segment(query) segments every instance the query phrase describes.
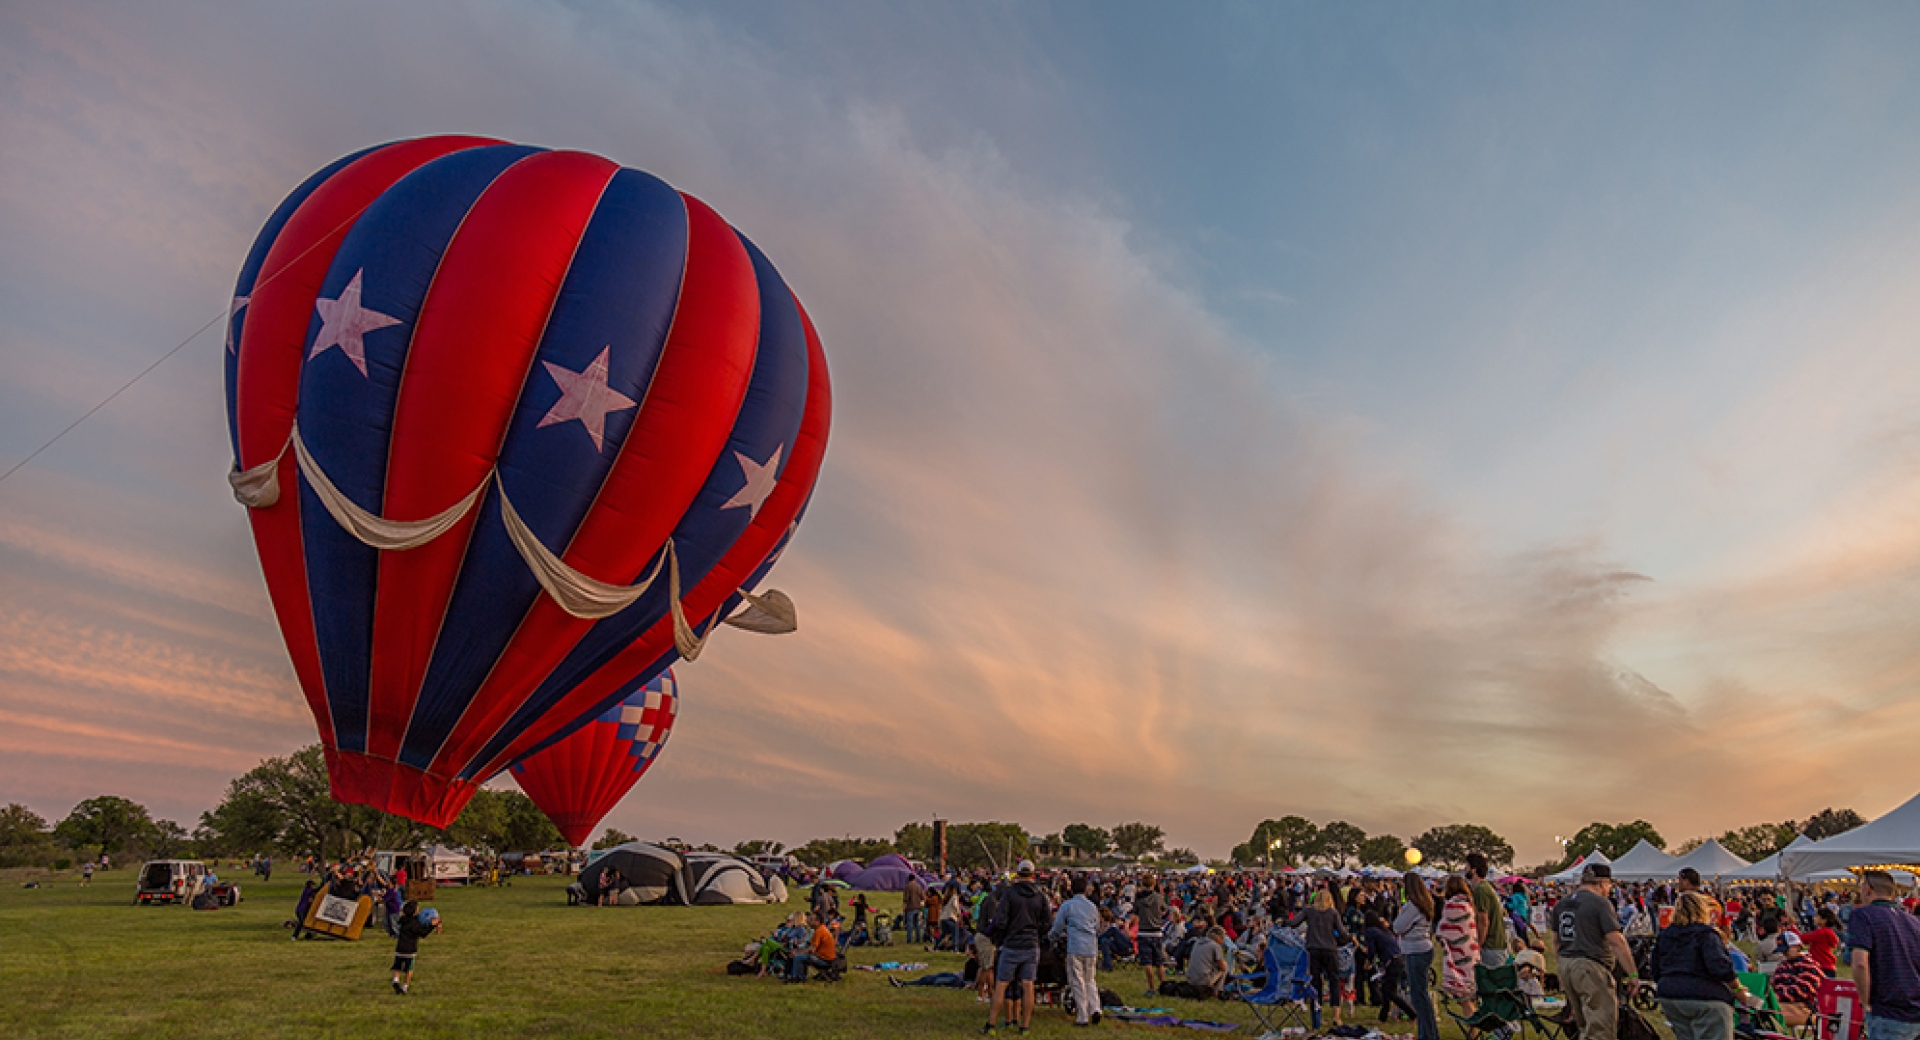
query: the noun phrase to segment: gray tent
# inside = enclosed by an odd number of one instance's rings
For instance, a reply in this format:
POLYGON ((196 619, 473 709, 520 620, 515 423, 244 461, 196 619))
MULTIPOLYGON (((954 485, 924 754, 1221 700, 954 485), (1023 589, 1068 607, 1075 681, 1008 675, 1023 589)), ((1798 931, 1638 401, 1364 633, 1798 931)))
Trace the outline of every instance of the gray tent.
MULTIPOLYGON (((1786 851, 1798 849, 1814 843, 1804 835, 1798 835, 1782 852, 1776 853, 1739 870, 1723 876, 1723 880, 1744 880, 1767 881, 1781 880, 1784 876, 1781 872, 1781 860, 1786 851)), ((1798 881, 1807 879, 1804 874, 1790 879, 1798 881)))
POLYGON ((1676 876, 1679 868, 1677 858, 1657 848, 1643 838, 1630 850, 1612 863, 1612 874, 1617 881, 1654 881, 1671 879, 1676 876))
POLYGON ((1782 865, 1793 877, 1844 868, 1920 863, 1920 796, 1916 796, 1877 819, 1843 834, 1786 851, 1782 855, 1782 865))
POLYGON ((1672 868, 1675 874, 1688 866, 1694 869, 1704 878, 1722 878, 1748 867, 1750 863, 1727 850, 1715 839, 1709 839, 1705 844, 1675 861, 1672 868))

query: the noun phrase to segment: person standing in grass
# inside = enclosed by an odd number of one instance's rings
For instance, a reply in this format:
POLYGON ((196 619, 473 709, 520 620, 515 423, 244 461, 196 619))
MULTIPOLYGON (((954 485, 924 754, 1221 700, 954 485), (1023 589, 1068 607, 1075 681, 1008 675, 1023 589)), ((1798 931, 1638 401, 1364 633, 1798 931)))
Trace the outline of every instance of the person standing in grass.
POLYGON ((1046 897, 1035 883, 1035 865, 1029 860, 1022 860, 1017 866, 1017 881, 1002 894, 997 908, 992 932, 999 945, 998 960, 996 967, 994 1001, 982 1033, 990 1035, 997 1031, 996 1021, 1017 1026, 1023 1035, 1030 1026, 1042 934, 1050 931, 1052 912, 1046 897), (1009 983, 1017 983, 1020 988, 1018 997, 1009 998, 1007 991, 1009 983))
POLYGON ((1066 961, 1068 987, 1074 1003, 1075 1025, 1082 1027, 1098 1023, 1101 1017, 1100 1000, 1096 976, 1096 958, 1099 952, 1097 933, 1101 913, 1087 895, 1096 889, 1092 878, 1082 877, 1075 880, 1072 897, 1062 903, 1050 927, 1048 937, 1050 941, 1065 937, 1067 954, 1066 961))
POLYGON ((1865 1040, 1913 1040, 1920 1037, 1920 921, 1895 903, 1897 892, 1892 876, 1884 870, 1864 870, 1860 877, 1870 903, 1853 908, 1848 918, 1846 943, 1854 982, 1866 1004, 1865 1040))
POLYGON ((911 876, 903 892, 902 909, 903 925, 906 943, 913 944, 921 941, 923 910, 926 893, 926 888, 917 876, 911 876))
POLYGON ((1489 879, 1489 863, 1485 855, 1475 852, 1467 856, 1468 873, 1471 879, 1471 899, 1475 912, 1475 925, 1480 962, 1490 969, 1507 965, 1511 953, 1504 909, 1501 898, 1489 879))
POLYGON ((1134 903, 1134 911, 1138 921, 1136 961, 1145 971, 1148 997, 1155 996, 1163 979, 1164 968, 1167 960, 1163 942, 1167 907, 1165 899, 1161 892, 1157 875, 1147 876, 1145 892, 1137 897, 1134 903))
POLYGON ((421 921, 417 901, 407 901, 403 907, 392 967, 392 985, 396 994, 403 995, 409 994, 420 939, 441 930, 437 913, 431 922, 421 921))

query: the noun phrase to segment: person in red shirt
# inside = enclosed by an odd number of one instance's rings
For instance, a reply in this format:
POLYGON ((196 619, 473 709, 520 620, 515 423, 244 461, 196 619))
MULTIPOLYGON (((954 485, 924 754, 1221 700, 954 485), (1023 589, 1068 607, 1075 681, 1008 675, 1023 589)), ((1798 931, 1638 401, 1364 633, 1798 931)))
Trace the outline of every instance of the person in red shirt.
POLYGON ((1815 914, 1818 927, 1802 935, 1809 954, 1826 977, 1833 978, 1837 975, 1837 950, 1840 944, 1839 930, 1840 926, 1837 916, 1831 908, 1823 907, 1815 914))
POLYGON ((806 980, 808 966, 829 969, 834 965, 838 956, 837 944, 832 931, 827 928, 817 912, 809 912, 806 921, 813 928, 809 949, 795 954, 791 960, 787 982, 802 982, 806 980))

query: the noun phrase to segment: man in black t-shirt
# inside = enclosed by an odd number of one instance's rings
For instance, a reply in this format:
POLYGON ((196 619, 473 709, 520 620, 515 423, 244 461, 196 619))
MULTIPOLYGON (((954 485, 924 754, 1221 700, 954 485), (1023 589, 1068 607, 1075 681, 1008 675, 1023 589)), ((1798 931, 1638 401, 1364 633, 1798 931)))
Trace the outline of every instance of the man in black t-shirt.
POLYGON ((1614 979, 1616 971, 1624 971, 1630 987, 1637 988, 1637 974, 1616 913, 1608 896, 1613 883, 1610 866, 1593 862, 1583 869, 1580 888, 1556 904, 1552 912, 1562 986, 1567 993, 1569 1008, 1579 1029, 1579 1040, 1615 1040, 1618 1020, 1618 998, 1614 979))

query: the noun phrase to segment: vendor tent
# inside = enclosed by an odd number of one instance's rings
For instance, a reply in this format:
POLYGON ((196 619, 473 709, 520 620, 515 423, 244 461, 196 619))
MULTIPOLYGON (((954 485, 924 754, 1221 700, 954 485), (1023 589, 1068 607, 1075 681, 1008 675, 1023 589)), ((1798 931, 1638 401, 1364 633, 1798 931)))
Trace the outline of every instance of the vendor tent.
MULTIPOLYGON (((1782 852, 1776 853, 1739 870, 1722 876, 1724 880, 1763 881, 1781 880, 1784 876, 1781 872, 1780 863, 1785 851, 1796 849, 1813 843, 1803 835, 1798 835, 1782 852)), ((1790 880, 1806 880, 1803 875, 1790 880)))
POLYGON ((1643 837, 1633 848, 1612 863, 1613 877, 1618 881, 1653 881, 1670 879, 1676 876, 1679 868, 1678 858, 1660 850, 1643 837))
POLYGON ((1675 874, 1688 867, 1695 869, 1703 878, 1723 878, 1751 865, 1747 861, 1728 851, 1715 839, 1709 839, 1706 843, 1674 862, 1672 868, 1675 874))
POLYGON ((1548 876, 1542 880, 1551 883, 1578 883, 1583 869, 1589 863, 1611 864, 1612 861, 1596 848, 1586 855, 1579 858, 1565 870, 1548 876))
POLYGON ((1844 868, 1920 864, 1920 794, 1871 822, 1837 836, 1782 852, 1781 864, 1791 877, 1844 868))

